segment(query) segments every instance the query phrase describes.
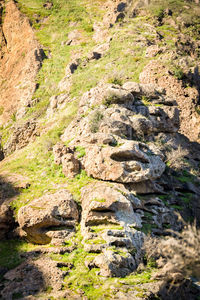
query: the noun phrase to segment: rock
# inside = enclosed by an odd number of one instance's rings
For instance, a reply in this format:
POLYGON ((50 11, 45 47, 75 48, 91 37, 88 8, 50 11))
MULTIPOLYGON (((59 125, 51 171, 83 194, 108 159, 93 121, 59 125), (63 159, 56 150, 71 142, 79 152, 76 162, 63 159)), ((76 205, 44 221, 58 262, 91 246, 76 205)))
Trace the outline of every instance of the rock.
POLYGON ((62 162, 62 157, 68 153, 72 153, 72 150, 64 145, 64 144, 60 142, 58 143, 53 147, 54 161, 57 165, 60 165, 62 162))
POLYGON ((83 229, 88 226, 103 224, 121 224, 129 226, 137 227, 141 227, 141 223, 140 220, 133 210, 131 201, 126 196, 126 192, 127 194, 131 193, 122 186, 118 185, 110 185, 106 183, 97 183, 96 185, 92 184, 81 190, 82 214, 82 219, 81 224, 83 229))
POLYGON ((150 135, 156 132, 176 132, 179 127, 179 115, 177 107, 172 106, 174 100, 165 97, 163 89, 157 88, 154 85, 140 84, 132 82, 127 82, 122 88, 116 85, 100 83, 97 87, 93 88, 82 96, 80 103, 78 117, 74 119, 65 131, 61 138, 64 141, 71 140, 70 145, 76 146, 78 144, 92 133, 102 133, 128 139, 140 140, 144 138, 144 136, 150 135), (147 97, 146 104, 143 99, 144 94, 147 97))
POLYGON ((71 31, 68 35, 68 40, 66 42, 67 45, 77 45, 81 43, 82 40, 83 42, 83 36, 80 30, 74 29, 76 30, 71 31))
MULTIPOLYGON (((64 93, 65 94, 61 94, 57 96, 53 96, 49 99, 50 103, 48 108, 47 111, 47 117, 51 117, 53 114, 57 109, 61 109, 64 108, 64 107, 66 103, 69 99, 69 98, 68 94, 64 93)), ((60 83, 61 85, 61 82, 60 83)))
POLYGON ((95 266, 100 268, 100 274, 101 276, 112 277, 124 277, 130 273, 136 268, 136 264, 134 258, 128 253, 124 254, 126 255, 125 257, 120 255, 116 252, 116 253, 110 250, 105 250, 103 254, 98 256, 94 259, 93 263, 95 266))
POLYGON ((194 87, 184 88, 181 81, 176 78, 172 75, 170 70, 164 65, 157 61, 152 61, 147 65, 146 65, 143 71, 140 75, 140 82, 146 84, 157 85, 165 89, 167 98, 173 98, 177 103, 180 113, 180 122, 179 127, 180 127, 179 131, 184 135, 191 141, 198 141, 200 133, 200 118, 198 114, 195 110, 196 103, 198 102, 198 96, 199 94, 197 88, 194 87), (162 76, 159 75, 162 73, 162 76))
POLYGON ((63 171, 64 175, 69 178, 72 178, 79 173, 80 167, 79 161, 76 159, 72 153, 67 153, 62 157, 62 161, 63 171))
POLYGON ((14 229, 15 224, 15 220, 13 214, 13 212, 11 208, 8 204, 4 203, 0 205, 0 240, 3 239, 5 239, 10 232, 14 229))
POLYGON ((61 143, 57 143, 53 148, 54 158, 54 162, 59 165, 62 164, 63 170, 63 172, 67 178, 72 178, 79 173, 80 165, 79 161, 74 156, 72 149, 71 149, 67 147, 63 144, 61 143))
POLYGON ((20 149, 24 147, 36 138, 36 136, 40 136, 38 123, 34 120, 29 120, 24 123, 16 125, 11 128, 13 131, 11 136, 7 142, 4 147, 4 151, 5 155, 9 155, 10 154, 16 150, 20 149))
POLYGON ((118 147, 114 147, 110 146, 104 147, 96 145, 91 145, 86 153, 83 164, 88 175, 98 179, 126 183, 139 182, 149 180, 153 180, 161 176, 165 169, 165 165, 159 156, 155 155, 148 147, 147 145, 139 142, 129 141, 125 141, 122 145, 118 147))
POLYGON ((102 22, 97 23, 96 21, 93 25, 93 29, 94 33, 92 39, 93 37, 93 40, 97 43, 102 43, 106 41, 104 40, 110 40, 109 35, 109 29, 105 27, 103 23, 102 25, 102 22))
POLYGON ((158 45, 153 45, 149 46, 146 50, 145 56, 148 57, 155 57, 156 55, 161 53, 162 51, 163 50, 159 48, 158 45))
POLYGON ((134 82, 127 82, 121 87, 126 90, 130 92, 135 96, 140 97, 144 96, 150 98, 150 99, 157 98, 162 94, 165 94, 165 89, 161 88, 159 88, 156 86, 152 84, 141 84, 134 82))
POLYGON ((37 258, 39 257, 30 258, 26 260, 21 264, 17 267, 7 272, 4 276, 5 282, 4 280, 3 286, 0 293, 2 299, 6 299, 11 300, 15 297, 16 294, 20 294, 23 299, 29 299, 28 296, 34 295, 41 291, 45 291, 50 285, 54 293, 62 289, 62 284, 65 274, 62 270, 57 267, 58 263, 50 259, 49 257, 45 256, 41 257, 37 258))
POLYGON ((132 202, 141 202, 135 197, 122 185, 118 184, 101 183, 97 183, 94 185, 90 185, 82 189, 81 197, 82 205, 82 212, 81 229, 83 237, 84 249, 86 251, 94 253, 102 253, 91 262, 89 268, 100 266, 100 274, 104 276, 125 276, 136 268, 141 258, 144 235, 145 234, 133 228, 142 228, 140 215, 134 212, 132 202))
POLYGON ((48 10, 49 10, 53 7, 53 3, 49 1, 47 1, 47 2, 43 4, 43 7, 48 10))
POLYGON ((78 219, 78 210, 76 205, 71 195, 68 191, 64 190, 60 190, 54 194, 45 195, 38 199, 33 200, 31 203, 24 207, 20 208, 18 215, 18 220, 20 227, 26 234, 28 240, 34 243, 41 244, 45 244, 50 243, 52 239, 56 240, 57 239, 61 240, 61 243, 70 238, 75 230, 75 225, 78 219))
POLYGON ((146 181, 135 183, 129 183, 127 187, 127 188, 131 190, 129 191, 133 191, 137 194, 144 194, 161 193, 161 194, 163 193, 163 189, 159 184, 149 180, 147 181, 146 181))
POLYGON ((133 115, 130 119, 131 125, 136 136, 145 136, 143 135, 148 134, 152 132, 153 132, 153 125, 151 121, 147 118, 145 116, 139 115, 133 115))
POLYGON ((117 85, 100 83, 97 87, 93 88, 89 91, 85 93, 82 97, 80 101, 80 112, 84 113, 86 109, 91 108, 97 105, 102 105, 100 104, 109 105, 115 103, 121 103, 121 104, 129 102, 134 102, 134 98, 132 94, 128 91, 124 89, 117 85))
POLYGON ((35 37, 34 29, 30 25, 28 18, 23 14, 20 11, 17 7, 15 1, 10 1, 6 3, 3 23, 1 30, 6 44, 1 43, 2 46, 0 51, 1 55, 0 69, 1 77, 4 82, 4 86, 1 91, 0 100, 0 106, 4 108, 3 112, 0 117, 0 125, 4 124, 10 120, 11 116, 15 114, 17 110, 20 110, 32 97, 37 86, 35 80, 37 74, 45 57, 45 54, 35 37))
POLYGON ((152 123, 153 131, 156 132, 176 132, 178 131, 180 122, 179 121, 179 110, 176 108, 178 107, 164 106, 159 107, 153 106, 149 106, 148 108, 150 116, 149 118, 152 123))
POLYGON ((110 46, 109 42, 99 45, 93 49, 92 53, 90 54, 89 54, 88 58, 89 60, 94 59, 98 60, 99 59, 108 51, 110 46))

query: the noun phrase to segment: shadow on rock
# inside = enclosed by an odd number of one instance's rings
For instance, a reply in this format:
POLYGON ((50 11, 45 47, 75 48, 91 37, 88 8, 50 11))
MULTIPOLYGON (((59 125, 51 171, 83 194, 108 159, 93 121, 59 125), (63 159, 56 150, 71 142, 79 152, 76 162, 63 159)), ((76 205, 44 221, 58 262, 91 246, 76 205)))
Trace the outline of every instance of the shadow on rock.
POLYGON ((173 285, 174 284, 171 285, 168 283, 163 284, 160 289, 158 295, 164 300, 173 300, 177 299, 186 300, 195 300, 199 299, 200 289, 200 287, 196 285, 191 281, 189 280, 185 280, 179 284, 173 285))
POLYGON ((14 215, 13 210, 10 205, 10 202, 20 193, 20 189, 19 187, 15 187, 12 183, 8 181, 4 178, 0 176, 0 240, 2 239, 11 237, 13 231, 16 227, 16 222, 14 218, 14 215))

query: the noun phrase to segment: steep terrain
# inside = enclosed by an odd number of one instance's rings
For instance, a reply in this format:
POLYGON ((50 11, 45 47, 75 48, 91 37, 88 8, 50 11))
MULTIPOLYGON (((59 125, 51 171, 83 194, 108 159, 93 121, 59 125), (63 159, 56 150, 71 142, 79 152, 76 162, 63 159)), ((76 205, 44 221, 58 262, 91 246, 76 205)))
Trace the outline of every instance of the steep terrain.
POLYGON ((0 292, 3 299, 199 299, 200 291, 198 282, 200 271, 199 254, 197 245, 200 221, 200 86, 199 64, 200 46, 199 40, 200 24, 200 9, 198 1, 153 1, 55 0, 51 1, 35 0, 1 1, 1 83, 1 109, 0 216, 0 292), (172 268, 160 248, 161 257, 151 249, 162 245, 159 241, 169 241, 173 246, 173 238, 185 228, 190 228, 191 242, 184 239, 185 251, 176 254, 184 259, 193 253, 191 265, 196 265, 193 271, 187 266, 177 269, 178 264, 172 268), (151 251, 153 258, 148 256, 151 251))

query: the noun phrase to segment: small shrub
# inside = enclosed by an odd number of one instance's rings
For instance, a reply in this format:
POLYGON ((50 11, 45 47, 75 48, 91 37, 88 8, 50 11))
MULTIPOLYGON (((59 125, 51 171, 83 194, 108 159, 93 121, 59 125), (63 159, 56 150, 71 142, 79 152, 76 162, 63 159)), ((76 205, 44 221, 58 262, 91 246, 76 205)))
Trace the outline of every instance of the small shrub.
POLYGON ((99 125, 102 119, 103 119, 103 115, 98 109, 94 114, 90 122, 90 129, 92 133, 94 133, 98 132, 99 128, 99 125))
POLYGON ((166 281, 170 281, 178 279, 185 279, 192 276, 200 280, 200 230, 196 228, 195 224, 191 225, 186 225, 181 233, 173 232, 173 237, 169 237, 165 239, 148 238, 145 243, 145 249, 147 253, 147 257, 163 258, 158 261, 158 265, 161 269, 156 275, 156 277, 160 277, 166 281))
POLYGON ((183 70, 179 67, 175 67, 177 68, 174 68, 173 72, 175 77, 180 80, 184 78, 184 74, 183 70))
POLYGON ((108 83, 109 83, 122 86, 123 84, 122 79, 118 77, 113 77, 108 79, 108 83))
POLYGON ((177 146, 179 147, 175 150, 173 149, 167 153, 166 157, 167 155, 166 161, 168 166, 172 168, 179 169, 180 169, 185 166, 186 166, 186 162, 184 161, 184 157, 188 155, 188 150, 181 148, 181 146, 177 146))

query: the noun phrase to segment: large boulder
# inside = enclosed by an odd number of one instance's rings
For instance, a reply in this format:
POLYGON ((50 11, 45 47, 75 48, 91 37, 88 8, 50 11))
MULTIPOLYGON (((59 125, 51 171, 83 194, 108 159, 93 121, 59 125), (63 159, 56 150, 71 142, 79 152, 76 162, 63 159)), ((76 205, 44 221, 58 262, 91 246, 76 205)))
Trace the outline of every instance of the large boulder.
POLYGON ((125 141, 122 145, 116 146, 110 146, 92 145, 87 149, 86 154, 84 161, 84 166, 86 171, 88 175, 98 179, 124 183, 128 183, 145 181, 150 179, 152 180, 160 177, 165 169, 165 165, 161 158, 145 144, 143 143, 131 141, 125 141))
POLYGON ((80 165, 78 159, 76 159, 74 155, 74 151, 68 147, 61 143, 57 143, 53 148, 54 158, 54 162, 59 165, 62 165, 64 175, 69 178, 72 178, 79 173, 80 165))
POLYGON ((141 140, 145 138, 149 138, 154 136, 154 133, 165 132, 177 132, 179 128, 179 112, 177 108, 176 103, 173 98, 166 97, 164 89, 157 88, 153 85, 147 84, 140 84, 133 82, 128 82, 122 86, 102 83, 84 94, 80 101, 78 115, 66 129, 61 138, 63 142, 71 140, 70 145, 76 146, 76 142, 79 143, 80 138, 93 133, 113 134, 130 140, 141 140))
POLYGON ((68 191, 64 190, 60 190, 54 194, 45 195, 38 199, 34 200, 29 204, 19 210, 18 216, 18 220, 20 227, 26 234, 28 240, 34 243, 41 244, 46 244, 51 242, 55 244, 63 243, 72 236, 75 230, 75 226, 79 216, 77 206, 73 199, 72 195, 68 191))
POLYGON ((138 217, 133 211, 132 202, 130 199, 136 199, 133 195, 131 197, 129 191, 125 189, 123 185, 117 184, 112 185, 108 183, 97 183, 87 186, 82 189, 81 193, 82 211, 82 220, 81 222, 84 227, 105 224, 121 224, 134 227, 141 227, 141 221, 138 217))
POLYGON ((83 241, 85 251, 97 253, 102 253, 91 262, 90 267, 99 267, 101 275, 106 276, 124 276, 133 271, 137 266, 141 258, 144 235, 141 231, 135 230, 142 227, 141 219, 140 215, 133 211, 133 203, 140 203, 140 200, 130 193, 122 184, 98 183, 94 185, 90 185, 82 189, 82 195, 81 199, 82 203, 82 211, 81 230, 84 238, 83 241))
POLYGON ((11 128, 12 134, 6 143, 4 147, 4 152, 7 156, 8 155, 16 150, 20 149, 24 147, 32 141, 34 141, 36 137, 40 135, 38 123, 33 119, 28 120, 28 121, 15 125, 11 128))

